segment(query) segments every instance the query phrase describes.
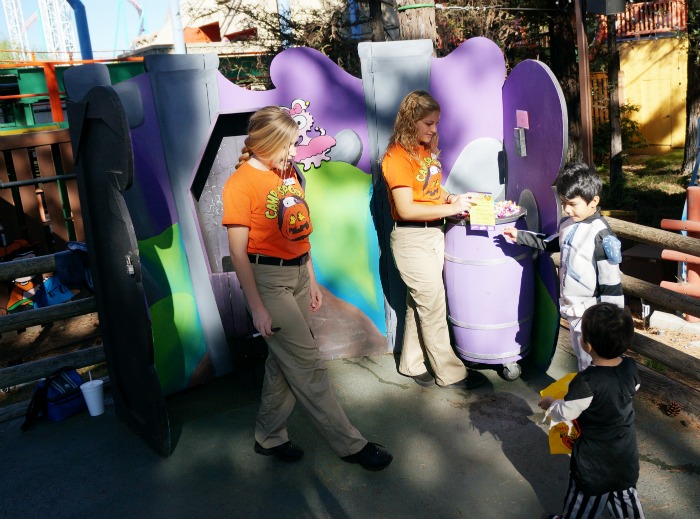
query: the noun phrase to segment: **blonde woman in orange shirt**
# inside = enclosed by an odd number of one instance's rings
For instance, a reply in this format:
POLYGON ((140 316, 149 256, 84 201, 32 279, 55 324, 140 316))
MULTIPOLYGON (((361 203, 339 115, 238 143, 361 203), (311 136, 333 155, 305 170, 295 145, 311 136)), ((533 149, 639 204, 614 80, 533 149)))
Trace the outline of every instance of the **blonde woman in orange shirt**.
POLYGON ((390 237, 390 245, 396 266, 407 288, 406 313, 399 372, 414 379, 421 386, 427 387, 437 383, 441 388, 458 389, 472 389, 483 384, 486 377, 473 371, 470 377, 463 362, 457 357, 450 343, 443 276, 444 252, 444 218, 465 212, 471 207, 469 194, 450 194, 442 186, 442 167, 438 157, 438 124, 440 117, 440 107, 437 101, 425 91, 413 91, 404 98, 399 108, 394 127, 382 164, 382 171, 388 189, 392 215, 395 221, 390 237), (434 376, 427 370, 426 361, 430 363, 434 376))
POLYGON ((224 209, 222 222, 228 229, 231 258, 255 327, 265 339, 269 350, 262 391, 261 404, 256 421, 254 451, 262 455, 271 455, 284 461, 296 461, 302 457, 304 450, 288 441, 287 420, 297 400, 305 408, 314 424, 337 454, 345 461, 356 463, 369 470, 380 470, 388 466, 393 457, 381 446, 367 441, 350 422, 332 392, 328 376, 309 328, 310 312, 317 311, 322 303, 322 293, 316 281, 310 253, 309 236, 313 229, 303 187, 291 162, 295 155, 299 129, 286 109, 272 106, 261 109, 251 116, 241 162, 226 183, 223 192, 224 209))

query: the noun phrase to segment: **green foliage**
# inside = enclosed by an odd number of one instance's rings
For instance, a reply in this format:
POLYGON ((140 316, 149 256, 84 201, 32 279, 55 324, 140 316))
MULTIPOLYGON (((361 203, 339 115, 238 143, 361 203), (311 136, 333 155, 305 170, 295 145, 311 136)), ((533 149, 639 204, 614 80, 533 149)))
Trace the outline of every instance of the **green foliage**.
POLYGON ((22 59, 19 53, 8 50, 13 48, 13 44, 8 39, 3 37, 4 38, 0 38, 0 61, 12 61, 22 59))
MULTIPOLYGON (((250 46, 264 49, 265 55, 258 58, 256 64, 243 63, 238 58, 227 58, 221 61, 222 73, 231 80, 242 85, 270 88, 268 72, 272 58, 285 48, 300 46, 313 48, 323 53, 349 73, 360 77, 360 63, 357 51, 357 42, 352 36, 352 25, 349 13, 349 3, 325 4, 321 8, 307 9, 292 16, 288 13, 279 13, 262 5, 256 5, 252 2, 244 2, 236 3, 220 2, 215 7, 192 7, 190 14, 195 19, 203 19, 210 16, 235 17, 240 25, 257 28, 258 34, 250 46)), ((368 12, 361 11, 353 24, 359 25, 367 22, 368 12)))
POLYGON ((435 11, 438 53, 443 56, 448 54, 468 38, 480 36, 488 38, 498 43, 505 50, 522 41, 523 28, 519 26, 519 17, 512 11, 499 9, 503 4, 497 0, 455 0, 450 3, 451 10, 439 9, 435 11))
MULTIPOLYGON (((639 123, 630 116, 639 111, 640 106, 629 103, 620 104, 620 120, 623 151, 633 148, 641 148, 647 146, 647 141, 645 137, 641 132, 639 123)), ((607 161, 610 153, 611 134, 609 120, 602 123, 594 124, 593 133, 593 144, 595 159, 597 163, 607 161)))
POLYGON ((662 374, 667 371, 667 367, 662 363, 656 360, 647 358, 642 356, 642 364, 651 369, 657 372, 662 374))
POLYGON ((631 210, 637 212, 637 223, 659 229, 660 221, 664 218, 680 219, 686 198, 686 192, 690 176, 680 172, 683 159, 683 149, 675 149, 667 153, 655 155, 628 154, 623 165, 624 186, 620 193, 609 187, 609 163, 599 161, 597 168, 604 185, 601 207, 607 209, 631 210))

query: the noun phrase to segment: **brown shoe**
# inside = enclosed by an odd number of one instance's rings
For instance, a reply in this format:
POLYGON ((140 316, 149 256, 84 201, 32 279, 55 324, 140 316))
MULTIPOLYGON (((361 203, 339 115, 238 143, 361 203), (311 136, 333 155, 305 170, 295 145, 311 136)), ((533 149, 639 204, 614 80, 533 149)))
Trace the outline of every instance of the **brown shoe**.
POLYGON ((354 454, 342 457, 343 460, 347 462, 360 464, 365 470, 376 471, 384 469, 391 463, 393 456, 384 449, 379 444, 368 442, 360 451, 354 454))
POLYGON ((429 387, 435 384, 435 380, 431 374, 426 371, 426 372, 420 375, 410 377, 418 384, 423 387, 429 387))
POLYGON ((291 462, 299 460, 303 456, 304 452, 300 447, 294 445, 288 441, 280 445, 268 449, 264 448, 256 441, 254 447, 254 451, 259 454, 266 456, 272 455, 281 460, 287 462, 291 462))
POLYGON ((444 389, 459 389, 472 390, 482 386, 486 384, 488 380, 483 374, 470 370, 468 377, 460 381, 444 386, 438 386, 444 389))

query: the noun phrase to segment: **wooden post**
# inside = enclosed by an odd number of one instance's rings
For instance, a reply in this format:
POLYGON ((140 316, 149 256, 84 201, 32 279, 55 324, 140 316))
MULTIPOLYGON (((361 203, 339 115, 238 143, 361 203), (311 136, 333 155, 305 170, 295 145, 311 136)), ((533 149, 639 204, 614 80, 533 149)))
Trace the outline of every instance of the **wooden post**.
POLYGON ((593 166, 592 127, 591 102, 591 96, 589 67, 588 46, 585 28, 585 20, 581 5, 582 0, 574 0, 575 10, 578 54, 579 60, 579 85, 581 112, 582 134, 581 138, 583 158, 588 165, 593 166))
POLYGON ((435 6, 432 1, 416 0, 397 0, 396 7, 398 14, 399 32, 401 40, 425 39, 431 39, 435 48, 437 36, 435 21, 435 6))

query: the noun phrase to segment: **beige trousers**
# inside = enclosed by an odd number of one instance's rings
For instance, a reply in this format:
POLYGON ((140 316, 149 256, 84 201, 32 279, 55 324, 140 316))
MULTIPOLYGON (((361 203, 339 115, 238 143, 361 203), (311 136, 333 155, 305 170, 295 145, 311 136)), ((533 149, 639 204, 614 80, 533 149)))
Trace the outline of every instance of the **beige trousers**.
POLYGON ((448 385, 462 380, 467 377, 467 371, 465 366, 455 353, 451 345, 447 322, 446 299, 442 274, 444 263, 444 235, 441 228, 396 227, 391 231, 390 243, 396 266, 407 288, 405 325, 399 370, 402 374, 410 376, 420 375, 426 372, 425 359, 429 361, 438 385, 448 385))
POLYGON ((368 442, 350 422, 333 394, 327 372, 309 328, 310 305, 308 266, 276 266, 252 264, 257 288, 264 304, 272 318, 272 326, 282 328, 273 336, 266 338, 269 352, 267 358, 259 412, 256 420, 255 439, 263 448, 273 448, 288 441, 287 422, 297 400, 302 405, 319 431, 338 455, 343 456, 358 453, 368 442))
POLYGON ((579 317, 572 318, 568 317, 567 318, 569 324, 570 336, 572 348, 577 358, 578 364, 578 371, 581 372, 591 365, 592 361, 591 357, 582 347, 582 333, 581 329, 582 319, 579 317))

